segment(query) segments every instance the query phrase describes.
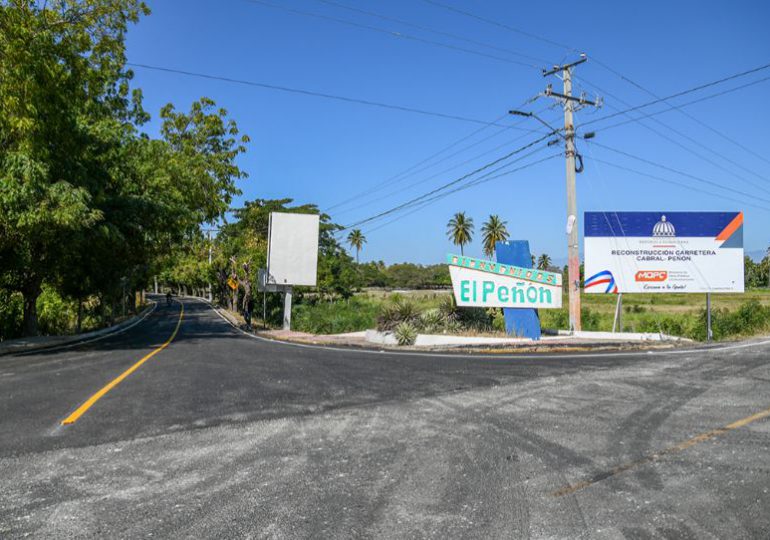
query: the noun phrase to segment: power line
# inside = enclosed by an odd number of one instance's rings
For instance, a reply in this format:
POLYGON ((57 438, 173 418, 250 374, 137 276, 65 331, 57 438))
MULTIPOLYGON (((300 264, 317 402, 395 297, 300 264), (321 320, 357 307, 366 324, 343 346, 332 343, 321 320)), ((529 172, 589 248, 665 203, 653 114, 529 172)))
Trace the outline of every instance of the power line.
MULTIPOLYGON (((712 127, 693 115, 672 104, 665 103, 683 115, 699 125, 705 128, 757 158, 770 164, 770 160, 720 131, 712 127)), ((592 56, 592 60, 606 70, 632 85, 655 98, 660 98, 655 93, 648 89, 592 56)))
POLYGON ((368 30, 398 38, 444 48, 465 53, 497 60, 526 67, 532 67, 537 68, 536 65, 494 55, 454 45, 436 41, 369 25, 307 11, 300 10, 270 3, 263 0, 241 0, 249 3, 261 5, 275 9, 299 15, 331 21, 341 24, 368 30))
POLYGON ((513 50, 478 41, 451 33, 435 29, 401 19, 362 9, 331 0, 315 0, 318 2, 328 5, 337 7, 380 19, 400 24, 417 29, 440 35, 475 45, 517 56, 538 62, 543 62, 548 63, 548 61, 541 58, 535 57, 513 50))
MULTIPOLYGON (((356 194, 346 199, 327 208, 327 212, 356 200, 361 196, 380 191, 383 187, 394 181, 398 182, 411 175, 421 171, 422 169, 415 171, 417 168, 461 143, 473 137, 479 133, 496 124, 508 116, 507 114, 499 117, 488 124, 456 140, 447 146, 425 158, 404 170, 376 184, 371 188, 356 194)), ((504 127, 489 136, 478 142, 482 142, 500 134, 510 128, 504 127)), ((464 147, 458 153, 468 149, 470 147, 464 147)), ((446 157, 450 157, 456 153, 446 157)))
MULTIPOLYGON (((407 170, 405 175, 399 174, 376 185, 372 188, 351 197, 331 207, 326 211, 344 206, 352 202, 359 202, 361 197, 370 198, 387 187, 392 187, 419 173, 438 166, 455 156, 463 153, 505 132, 508 128, 503 128, 477 141, 465 146, 433 163, 417 168, 417 166, 427 162, 450 148, 448 147, 411 167, 407 170)), ((473 161, 481 157, 519 140, 530 133, 523 133, 518 137, 475 156, 416 182, 411 182, 405 190, 424 183, 442 174, 473 161)), ((357 204, 355 208, 351 208, 337 213, 339 215, 367 206, 401 192, 392 191, 364 204, 357 204)), ((467 139, 485 129, 483 127, 449 146, 456 146, 457 142, 467 139)), ((524 120, 513 125, 518 125, 527 120, 524 120)))
MULTIPOLYGON (((748 83, 706 96, 687 102, 679 104, 678 107, 684 107, 712 99, 765 82, 770 80, 770 76, 748 83)), ((655 116, 675 110, 676 109, 667 109, 646 114, 642 116, 610 125, 601 129, 602 131, 655 116)), ((604 119, 601 118, 584 124, 592 123, 604 119)))
POLYGON ((460 177, 397 206, 379 213, 375 215, 346 226, 340 230, 345 230, 353 228, 380 218, 410 206, 449 187, 457 184, 471 177, 476 174, 512 157, 537 144, 543 141, 552 135, 550 133, 519 148, 460 177))
MULTIPOLYGON (((580 52, 579 50, 569 45, 557 42, 496 21, 487 19, 434 0, 424 0, 426 3, 438 6, 443 8, 492 25, 550 44, 575 52, 580 52)), ((686 117, 757 158, 769 164, 770 160, 736 140, 726 135, 721 131, 714 128, 692 115, 682 110, 678 106, 665 102, 670 107, 677 110, 686 117)), ((593 55, 591 55, 591 59, 601 67, 613 74, 619 78, 651 96, 665 101, 669 98, 661 98, 656 94, 635 81, 616 70, 593 55)), ((735 162, 727 160, 734 164, 735 162)))
MULTIPOLYGON (((523 170, 561 156, 561 153, 557 153, 514 169, 495 175, 489 176, 490 173, 481 177, 472 183, 466 184, 448 192, 437 195, 430 199, 420 202, 411 210, 395 218, 373 228, 365 230, 365 234, 369 234, 419 211, 433 203, 446 197, 454 193, 501 177, 510 175, 523 170)), ((524 159, 535 153, 532 152, 515 161, 514 163, 524 159)), ((539 148, 537 151, 543 150, 539 148)))
MULTIPOLYGON (((176 74, 205 79, 273 90, 297 94, 323 98, 369 106, 412 113, 488 126, 508 127, 498 123, 492 124, 483 120, 457 115, 419 109, 415 108, 332 94, 260 82, 239 79, 177 69, 132 62, 127 62, 126 65, 132 67, 176 74)), ((510 128, 537 134, 538 130, 512 127, 510 128)))
POLYGON ((500 22, 482 17, 470 12, 433 0, 423 0, 424 2, 458 14, 498 27, 508 30, 513 32, 560 48, 575 51, 572 47, 552 40, 520 29, 500 22))
MULTIPOLYGON (((648 130, 672 143, 702 160, 723 171, 736 177, 758 189, 770 194, 770 190, 748 179, 732 170, 684 145, 675 139, 646 124, 642 121, 644 117, 635 117, 628 113, 625 115, 635 121, 639 121, 640 125, 648 130)), ((708 146, 698 141, 684 133, 666 124, 656 118, 652 118, 651 121, 665 128, 679 136, 702 148, 710 153, 719 157, 731 164, 749 173, 766 182, 770 182, 770 180, 747 168, 708 146)), ((584 80, 590 86, 598 91, 615 99, 624 105, 629 106, 629 104, 597 86, 584 80)), ((684 113, 685 112, 673 107, 668 110, 679 110, 684 113)), ((613 110, 620 110, 611 105, 610 106, 613 110)))
MULTIPOLYGON (((509 147, 514 142, 529 134, 523 134, 514 139, 501 144, 465 160, 459 163, 453 165, 429 176, 419 181, 411 183, 404 189, 410 189, 429 181, 448 172, 474 161, 482 157, 498 150, 504 147, 509 147)), ((403 192, 403 190, 395 190, 380 196, 376 199, 360 204, 353 208, 337 213, 337 217, 346 213, 366 207, 403 192)), ((445 160, 443 160, 435 164, 431 165, 425 168, 431 168, 437 166, 445 160)))
POLYGON ((676 185, 701 194, 711 195, 722 200, 730 200, 737 203, 750 206, 770 212, 770 208, 730 197, 722 194, 717 194, 689 185, 648 173, 640 171, 608 161, 593 157, 592 159, 597 162, 619 169, 666 183, 676 185))
MULTIPOLYGON (((612 118, 631 112, 686 95, 732 80, 742 77, 770 68, 770 64, 766 64, 761 66, 735 74, 672 94, 666 97, 660 98, 601 117, 597 119, 593 119, 583 123, 583 126, 606 120, 612 118)), ((712 95, 706 98, 680 105, 680 107, 695 103, 733 91, 762 82, 767 79, 761 79, 746 85, 734 88, 728 91, 712 95)), ((669 111, 660 111, 650 115, 650 116, 669 111)))
POLYGON ((766 199, 758 196, 756 194, 748 193, 725 186, 717 182, 684 172, 648 159, 631 154, 625 151, 610 147, 606 145, 596 142, 592 139, 589 143, 596 146, 647 164, 692 179, 696 181, 710 185, 722 190, 737 194, 752 199, 770 203, 770 199, 766 199))

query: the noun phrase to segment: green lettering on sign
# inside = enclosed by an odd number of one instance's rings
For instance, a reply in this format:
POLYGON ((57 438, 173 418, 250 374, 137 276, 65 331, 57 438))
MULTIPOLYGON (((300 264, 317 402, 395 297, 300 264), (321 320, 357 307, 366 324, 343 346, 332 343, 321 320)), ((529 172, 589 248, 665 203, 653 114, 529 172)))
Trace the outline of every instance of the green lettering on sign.
POLYGON ((482 294, 482 301, 486 303, 488 295, 494 291, 495 286, 494 282, 490 281, 484 281, 483 283, 482 294))
POLYGON ((461 288, 460 295, 461 301, 466 302, 470 301, 469 296, 469 281, 467 280, 463 280, 462 282, 461 280, 460 290, 461 288))

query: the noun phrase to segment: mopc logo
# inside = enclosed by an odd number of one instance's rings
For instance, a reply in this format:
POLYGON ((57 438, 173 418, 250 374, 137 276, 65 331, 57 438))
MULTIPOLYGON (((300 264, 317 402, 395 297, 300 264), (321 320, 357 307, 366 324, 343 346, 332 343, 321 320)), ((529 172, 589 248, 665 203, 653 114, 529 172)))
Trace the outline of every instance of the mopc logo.
POLYGON ((640 282, 661 282, 667 280, 667 271, 642 270, 637 272, 635 276, 635 281, 640 282))

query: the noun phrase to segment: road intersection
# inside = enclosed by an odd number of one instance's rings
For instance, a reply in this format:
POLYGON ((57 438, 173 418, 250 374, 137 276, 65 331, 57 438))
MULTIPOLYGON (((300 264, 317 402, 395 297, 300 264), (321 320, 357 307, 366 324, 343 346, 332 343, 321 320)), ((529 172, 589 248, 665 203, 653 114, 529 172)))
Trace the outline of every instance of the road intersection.
POLYGON ((698 537, 765 538, 770 534, 770 343, 756 342, 718 348, 637 353, 485 356, 330 349, 268 341, 243 335, 202 301, 186 299, 169 307, 160 305, 146 320, 121 334, 75 347, 0 358, 0 537, 185 537, 333 537, 694 538, 698 537))

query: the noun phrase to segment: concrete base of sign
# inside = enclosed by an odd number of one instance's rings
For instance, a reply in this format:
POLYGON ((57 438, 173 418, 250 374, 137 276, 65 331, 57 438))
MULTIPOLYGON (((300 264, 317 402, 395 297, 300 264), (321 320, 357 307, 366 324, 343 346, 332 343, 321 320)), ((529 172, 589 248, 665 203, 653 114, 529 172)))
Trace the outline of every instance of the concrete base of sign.
MULTIPOLYGON (((534 340, 530 338, 515 338, 480 336, 465 336, 438 334, 439 335, 419 334, 416 339, 414 347, 462 347, 530 343, 535 341, 546 342, 558 342, 573 339, 598 342, 604 341, 637 343, 642 342, 687 342, 691 340, 663 334, 652 333, 610 332, 576 332, 560 331, 555 335, 545 336, 538 340, 534 340)), ((397 342, 392 332, 380 332, 376 330, 367 330, 364 337, 367 342, 381 345, 396 346, 397 342)))

